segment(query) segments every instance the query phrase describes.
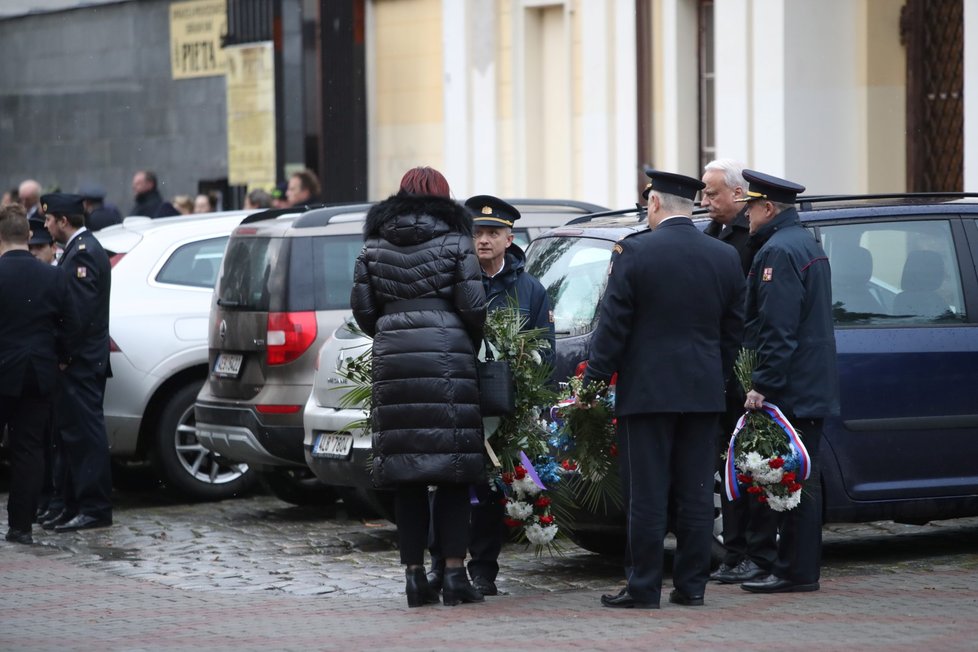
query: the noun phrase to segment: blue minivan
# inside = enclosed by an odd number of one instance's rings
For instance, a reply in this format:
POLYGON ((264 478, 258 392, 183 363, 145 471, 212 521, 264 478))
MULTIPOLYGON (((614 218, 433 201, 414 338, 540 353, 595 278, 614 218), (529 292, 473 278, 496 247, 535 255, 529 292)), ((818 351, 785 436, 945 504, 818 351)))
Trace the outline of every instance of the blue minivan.
MULTIPOLYGON (((818 237, 830 260, 841 394, 841 416, 826 420, 821 457, 825 523, 888 520, 910 523, 978 515, 978 216, 978 194, 798 198, 801 221, 818 237)), ((539 237, 527 250, 527 269, 546 286, 554 307, 558 357, 557 377, 567 377, 585 363, 615 241, 645 227, 644 215, 634 210, 579 219, 539 237)), ((622 527, 623 515, 577 515, 574 537, 581 546, 598 552, 621 550, 609 535, 622 527)), ((717 508, 716 534, 722 531, 717 508)))

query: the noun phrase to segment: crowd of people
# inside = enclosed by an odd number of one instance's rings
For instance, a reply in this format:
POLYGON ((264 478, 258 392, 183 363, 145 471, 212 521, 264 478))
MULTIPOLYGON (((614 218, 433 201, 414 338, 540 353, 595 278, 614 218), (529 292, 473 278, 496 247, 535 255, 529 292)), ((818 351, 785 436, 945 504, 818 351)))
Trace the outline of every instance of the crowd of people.
MULTIPOLYGON (((625 587, 600 599, 607 608, 658 609, 663 579, 663 539, 670 526, 678 539, 669 601, 684 606, 703 605, 707 581, 734 584, 755 593, 815 591, 819 588, 821 513, 817 460, 823 418, 838 412, 829 263, 817 240, 801 226, 794 204, 803 187, 724 159, 708 163, 701 179, 650 169, 646 191, 648 227, 616 243, 583 383, 606 382, 616 373, 617 446, 626 517, 625 587), (781 515, 756 502, 723 500, 725 559, 711 574, 714 475, 734 421, 744 412, 775 403, 802 433, 814 466, 800 507, 781 515), (733 380, 732 367, 740 347, 756 350, 758 362, 746 393, 733 380), (697 194, 712 220, 703 233, 690 220, 697 194)), ((546 290, 525 268, 523 251, 513 241, 512 228, 521 215, 515 207, 489 194, 456 202, 443 174, 423 166, 406 172, 395 194, 372 207, 364 222, 365 243, 355 265, 351 305, 356 322, 372 339, 372 473, 376 485, 394 489, 398 539, 408 605, 475 603, 497 594, 498 557, 505 539, 501 485, 486 482, 486 448, 476 364, 488 311, 516 304, 526 329, 540 332, 555 352, 553 314, 546 290), (425 573, 425 549, 430 552, 431 572, 425 573)), ((92 216, 108 209, 96 187, 79 194, 41 193, 38 183, 26 180, 18 189, 18 200, 0 207, 0 311, 14 317, 0 321, 0 423, 7 423, 14 470, 8 508, 8 541, 31 543, 33 521, 57 533, 112 525, 111 482, 102 401, 109 366, 108 309, 111 276, 108 258, 89 226, 92 216)), ((254 206, 280 201, 296 206, 318 202, 320 189, 314 174, 301 170, 273 193, 253 192, 247 198, 254 206)), ((159 215, 166 205, 151 171, 134 175, 132 214, 159 215)))

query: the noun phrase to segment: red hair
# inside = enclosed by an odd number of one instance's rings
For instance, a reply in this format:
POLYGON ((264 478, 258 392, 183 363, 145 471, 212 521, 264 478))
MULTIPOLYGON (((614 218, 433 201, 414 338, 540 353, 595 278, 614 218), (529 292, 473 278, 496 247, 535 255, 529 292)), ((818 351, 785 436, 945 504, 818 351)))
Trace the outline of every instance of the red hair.
POLYGON ((430 167, 415 167, 405 173, 400 183, 400 190, 411 195, 450 197, 450 190, 448 182, 440 172, 430 167))

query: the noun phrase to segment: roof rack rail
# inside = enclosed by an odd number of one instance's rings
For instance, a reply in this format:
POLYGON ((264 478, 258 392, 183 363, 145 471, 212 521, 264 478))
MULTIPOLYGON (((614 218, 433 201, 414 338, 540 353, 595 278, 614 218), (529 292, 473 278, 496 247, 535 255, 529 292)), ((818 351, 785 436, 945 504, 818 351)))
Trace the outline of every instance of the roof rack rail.
POLYGON ((566 222, 564 226, 576 224, 586 223, 599 218, 621 216, 635 213, 638 221, 643 220, 646 212, 645 208, 637 204, 633 207, 613 210, 605 210, 591 213, 574 218, 566 222))
POLYGON ((606 207, 582 201, 565 199, 543 199, 537 198, 515 199, 507 198, 504 200, 513 205, 532 206, 557 206, 577 209, 584 213, 594 213, 608 210, 606 207))
POLYGON ((811 210, 814 204, 851 201, 863 201, 870 202, 882 200, 917 199, 927 200, 932 199, 949 199, 978 198, 978 193, 966 192, 918 192, 914 193, 853 194, 847 195, 824 195, 800 196, 795 199, 801 210, 811 210))
POLYGON ((299 214, 308 210, 322 206, 326 204, 314 204, 306 206, 294 206, 283 208, 279 208, 269 209, 249 215, 242 220, 241 225, 261 221, 276 219, 284 215, 293 214, 299 214))
POLYGON ((340 203, 311 207, 309 211, 303 213, 293 224, 293 228, 311 228, 325 226, 337 218, 359 212, 366 214, 375 203, 367 202, 355 202, 351 203, 340 203))

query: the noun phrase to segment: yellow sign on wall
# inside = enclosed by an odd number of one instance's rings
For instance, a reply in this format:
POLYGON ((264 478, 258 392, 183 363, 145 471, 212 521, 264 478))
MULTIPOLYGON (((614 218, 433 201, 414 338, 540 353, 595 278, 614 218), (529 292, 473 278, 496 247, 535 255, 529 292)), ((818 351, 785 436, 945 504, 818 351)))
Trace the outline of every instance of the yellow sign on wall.
POLYGON ((270 191, 275 185, 276 159, 274 71, 272 42, 227 48, 227 94, 228 176, 230 185, 243 185, 249 188, 260 187, 270 191))
POLYGON ((223 75, 226 68, 226 58, 221 41, 227 30, 226 0, 193 0, 184 2, 175 2, 170 5, 170 30, 172 79, 179 79, 223 75))

